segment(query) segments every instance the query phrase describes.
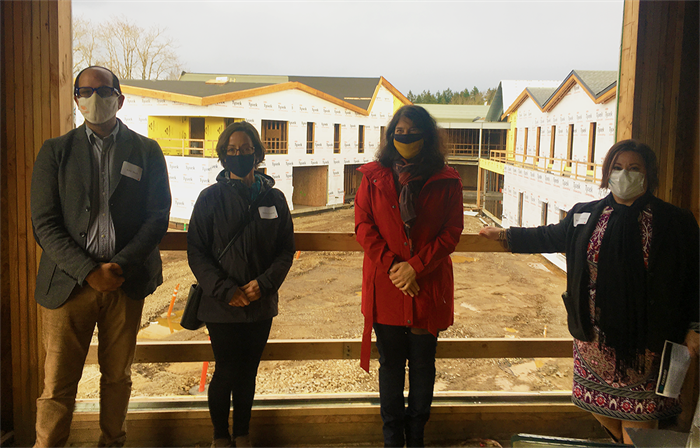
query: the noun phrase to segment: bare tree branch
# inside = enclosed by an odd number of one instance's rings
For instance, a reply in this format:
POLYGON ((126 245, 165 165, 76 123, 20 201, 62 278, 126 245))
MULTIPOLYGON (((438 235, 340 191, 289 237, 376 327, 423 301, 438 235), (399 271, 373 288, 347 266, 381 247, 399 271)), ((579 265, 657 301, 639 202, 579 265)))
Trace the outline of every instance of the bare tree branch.
POLYGON ((125 17, 121 16, 110 20, 95 28, 89 21, 79 18, 74 21, 73 28, 75 71, 90 65, 103 65, 111 70, 121 79, 171 79, 178 76, 182 66, 176 52, 177 45, 174 39, 166 34, 167 29, 156 26, 145 29, 131 22, 125 17))

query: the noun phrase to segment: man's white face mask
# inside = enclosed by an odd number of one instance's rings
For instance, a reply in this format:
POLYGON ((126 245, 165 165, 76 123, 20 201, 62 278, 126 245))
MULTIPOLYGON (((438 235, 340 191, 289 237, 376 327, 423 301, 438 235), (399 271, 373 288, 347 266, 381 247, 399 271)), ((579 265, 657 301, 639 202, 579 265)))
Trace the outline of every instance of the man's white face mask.
POLYGON ((95 92, 88 98, 78 97, 78 105, 81 113, 87 122, 98 125, 106 122, 115 117, 119 108, 119 96, 114 95, 104 99, 95 92))
POLYGON ((644 185, 645 178, 644 173, 624 170, 616 170, 611 173, 609 179, 608 184, 609 188, 613 194, 623 200, 627 200, 639 196, 645 192, 644 185))

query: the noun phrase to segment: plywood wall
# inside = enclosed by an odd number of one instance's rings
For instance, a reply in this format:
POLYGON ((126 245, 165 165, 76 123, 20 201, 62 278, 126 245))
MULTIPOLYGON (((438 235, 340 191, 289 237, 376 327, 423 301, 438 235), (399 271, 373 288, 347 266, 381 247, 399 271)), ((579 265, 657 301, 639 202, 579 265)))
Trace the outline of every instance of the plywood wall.
POLYGON ((293 167, 293 202, 295 205, 316 206, 326 206, 328 199, 327 193, 328 191, 328 166, 316 166, 312 167, 293 167))
POLYGON ((32 168, 37 152, 45 139, 63 134, 72 128, 72 95, 71 16, 70 1, 2 1, 0 5, 0 16, 2 31, 2 60, 1 64, 2 94, 2 125, 0 132, 2 147, 1 184, 2 194, 1 226, 2 230, 2 283, 0 301, 2 312, 2 430, 14 428, 16 445, 27 446, 34 442, 35 400, 40 392, 42 381, 40 364, 42 359, 39 331, 39 317, 33 295, 40 250, 34 240, 30 221, 29 196, 32 168))
POLYGON ((700 203, 698 199, 699 145, 698 120, 698 2, 625 0, 624 25, 621 50, 617 139, 635 138, 649 144, 656 153, 659 160, 660 176, 658 197, 682 207, 691 209, 696 217, 700 217, 700 203))

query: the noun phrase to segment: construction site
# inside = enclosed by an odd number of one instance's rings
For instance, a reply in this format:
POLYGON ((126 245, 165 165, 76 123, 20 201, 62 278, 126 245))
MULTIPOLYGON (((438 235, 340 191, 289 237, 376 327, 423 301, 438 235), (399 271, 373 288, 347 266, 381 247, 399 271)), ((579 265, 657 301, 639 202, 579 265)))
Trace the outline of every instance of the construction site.
MULTIPOLYGON (((567 285, 561 255, 512 255, 499 244, 476 235, 484 225, 532 226, 559 222, 574 202, 599 198, 600 161, 611 142, 632 138, 649 143, 660 162, 658 197, 700 216, 698 161, 698 4, 694 2, 645 2, 625 0, 618 72, 574 69, 551 83, 503 84, 488 108, 461 111, 436 120, 448 133, 448 162, 460 172, 465 189, 464 231, 452 259, 455 276, 455 324, 440 334, 436 357, 436 390, 425 440, 431 446, 482 446, 485 439, 516 447, 519 433, 603 441, 607 437, 593 416, 571 404, 572 346, 561 296, 567 285)), ((382 441, 375 346, 368 374, 358 366, 363 319, 360 309, 362 251, 354 236, 353 194, 360 180, 355 168, 372 160, 394 111, 409 100, 384 78, 347 78, 354 92, 331 92, 344 78, 327 83, 319 77, 257 77, 208 83, 212 74, 168 84, 124 83, 124 92, 133 99, 124 122, 139 132, 159 140, 167 153, 173 196, 171 227, 160 245, 164 266, 164 283, 146 299, 133 368, 133 392, 126 419, 130 446, 209 446, 212 428, 205 394, 214 360, 206 330, 186 331, 177 325, 193 278, 186 259, 186 223, 197 195, 219 171, 212 145, 218 127, 243 118, 257 127, 270 151, 262 170, 275 179, 294 212, 296 256, 280 294, 279 310, 260 366, 250 431, 259 446, 377 446, 382 441), (163 105, 162 113, 152 113, 156 104, 163 105)), ((30 446, 35 437, 36 401, 43 389, 42 319, 33 297, 41 249, 33 239, 29 186, 36 151, 46 139, 66 133, 75 126, 71 96, 70 2, 2 2, 3 45, 2 196, 2 445, 30 446)), ((100 436, 97 346, 92 344, 86 360, 68 445, 91 447, 100 436)), ((664 427, 688 433, 698 397, 697 365, 690 368, 682 398, 684 414, 664 427)))

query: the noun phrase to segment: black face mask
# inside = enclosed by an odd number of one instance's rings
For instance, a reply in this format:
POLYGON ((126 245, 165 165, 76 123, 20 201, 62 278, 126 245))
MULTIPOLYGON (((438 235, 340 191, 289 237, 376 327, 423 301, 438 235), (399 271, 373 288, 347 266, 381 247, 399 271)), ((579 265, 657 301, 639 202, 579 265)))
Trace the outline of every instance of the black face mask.
POLYGON ((224 165, 225 169, 240 178, 245 178, 251 171, 254 167, 255 159, 255 154, 244 154, 232 156, 227 154, 224 165))

